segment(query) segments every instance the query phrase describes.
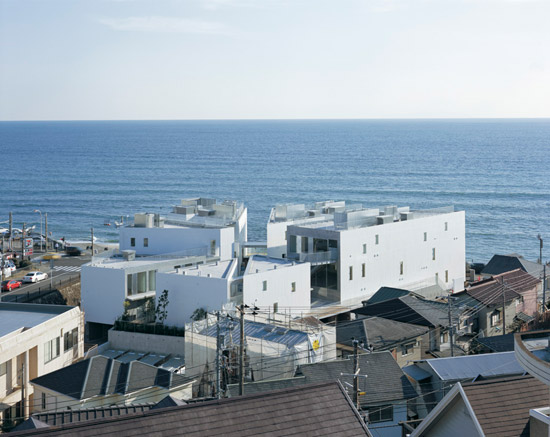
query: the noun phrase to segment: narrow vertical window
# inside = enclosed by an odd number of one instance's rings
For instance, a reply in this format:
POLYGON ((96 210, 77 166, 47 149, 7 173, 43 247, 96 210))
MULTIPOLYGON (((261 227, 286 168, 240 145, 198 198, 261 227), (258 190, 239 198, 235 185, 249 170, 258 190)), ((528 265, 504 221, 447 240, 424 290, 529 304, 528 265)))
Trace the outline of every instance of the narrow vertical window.
POLYGON ((144 247, 148 247, 148 238, 144 238, 143 241, 143 245, 144 247))
POLYGON ((436 249, 434 248, 432 248, 432 260, 436 260, 436 249))
POLYGON ((349 280, 353 280, 353 266, 350 266, 349 269, 349 280))
POLYGON ((43 393, 41 395, 41 404, 42 410, 45 410, 46 408, 46 395, 47 394, 43 393))
POLYGON ((379 243, 379 234, 376 234, 375 237, 375 244, 378 245, 379 243))
POLYGON ((273 312, 276 313, 278 312, 278 302, 275 302, 273 305, 273 312))
POLYGON ((131 296, 132 294, 132 286, 133 278, 132 274, 128 274, 127 277, 127 296, 131 296))
POLYGON ((210 249, 210 253, 213 257, 216 253, 216 240, 211 240, 210 249))
POLYGON ((404 273, 404 264, 402 260, 400 263, 400 275, 403 275, 404 273))
POLYGON ((135 247, 135 238, 133 237, 131 238, 130 239, 130 245, 131 247, 135 247))
POLYGON ((367 252, 367 244, 363 244, 362 248, 363 250, 363 254, 366 254, 367 252))
POLYGON ((424 242, 428 241, 427 240, 427 232, 424 232, 424 242))
POLYGON ((364 262, 362 265, 362 277, 365 277, 366 275, 366 265, 364 262))
POLYGON ((262 283, 262 289, 263 291, 267 291, 267 280, 264 280, 262 283))
POLYGON ((449 280, 448 274, 448 270, 445 270, 445 282, 447 283, 449 280))
POLYGON ((445 231, 448 231, 448 222, 445 222, 445 231))
POLYGON ((296 282, 292 282, 291 285, 291 292, 296 292, 296 282))

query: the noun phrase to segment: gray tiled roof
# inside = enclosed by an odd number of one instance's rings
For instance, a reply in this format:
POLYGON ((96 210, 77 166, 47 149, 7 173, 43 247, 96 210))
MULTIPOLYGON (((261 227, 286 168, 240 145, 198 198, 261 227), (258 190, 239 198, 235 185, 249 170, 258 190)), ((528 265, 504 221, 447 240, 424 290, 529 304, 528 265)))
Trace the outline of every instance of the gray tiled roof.
POLYGON ((519 269, 518 269, 498 275, 496 275, 491 279, 486 280, 472 286, 466 290, 467 294, 486 305, 492 304, 496 302, 501 303, 504 296, 505 302, 509 302, 520 297, 524 293, 531 290, 538 285, 541 281, 519 269))
POLYGON ((505 335, 500 335, 488 337, 481 337, 476 338, 476 341, 483 346, 484 346, 493 352, 506 352, 514 350, 514 333, 510 333, 505 335))
POLYGON ((128 416, 93 421, 50 428, 19 432, 20 436, 29 435, 54 434, 58 436, 84 437, 103 435, 114 435, 121 437, 140 435, 154 435, 158 437, 181 435, 190 437, 221 436, 237 437, 256 435, 283 436, 350 436, 371 435, 340 383, 329 382, 233 398, 210 401, 149 411, 128 416))
MULTIPOLYGON (((257 382, 245 383, 244 388, 244 394, 253 394, 288 388, 300 386, 306 384, 307 382, 305 377, 301 376, 301 377, 288 378, 282 379, 262 381, 257 382)), ((239 384, 230 384, 228 387, 228 397, 232 397, 239 396, 239 384)))
POLYGON ((403 289, 394 288, 390 287, 381 287, 375 294, 368 299, 367 304, 373 304, 393 299, 407 295, 411 292, 403 289))
POLYGON ((530 417, 530 410, 548 405, 548 387, 531 376, 523 376, 484 381, 475 383, 463 384, 464 391, 479 423, 486 436, 511 437, 529 437, 530 433, 529 421, 530 417))
MULTIPOLYGON (((366 375, 366 378, 360 377, 359 388, 367 393, 360 399, 362 405, 379 405, 386 402, 415 398, 417 393, 389 351, 359 354, 359 361, 360 375, 366 375)), ((353 360, 349 359, 328 361, 300 366, 299 371, 306 379, 307 383, 335 380, 339 380, 343 383, 353 384, 353 360)))
POLYGON ((96 356, 34 379, 30 382, 77 399, 85 399, 98 395, 109 395, 114 393, 127 394, 152 386, 156 386, 169 389, 192 381, 192 379, 143 363, 136 361, 129 363, 123 363, 101 356, 96 356))
POLYGON ((370 317, 351 322, 343 322, 336 326, 337 338, 337 343, 352 346, 352 337, 367 345, 372 345, 375 350, 382 350, 411 338, 415 338, 429 331, 428 327, 406 323, 378 317, 370 317))
POLYGON ((543 266, 534 262, 524 259, 521 255, 515 254, 508 255, 494 255, 481 273, 488 275, 496 275, 511 271, 516 269, 520 269, 529 274, 538 278, 541 277, 543 266))

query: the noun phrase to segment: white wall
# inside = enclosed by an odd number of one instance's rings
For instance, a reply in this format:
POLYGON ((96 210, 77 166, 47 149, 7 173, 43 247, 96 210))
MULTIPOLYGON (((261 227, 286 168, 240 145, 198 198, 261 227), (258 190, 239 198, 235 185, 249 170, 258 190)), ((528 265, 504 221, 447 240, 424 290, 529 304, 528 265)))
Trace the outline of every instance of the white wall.
POLYGON ((230 259, 232 256, 234 237, 234 229, 230 228, 214 229, 210 228, 188 227, 177 227, 173 228, 169 227, 162 228, 128 227, 120 228, 119 242, 120 250, 135 250, 137 255, 155 255, 182 252, 189 249, 207 248, 210 255, 210 247, 212 239, 216 241, 216 251, 222 260, 230 259), (148 238, 148 247, 144 247, 144 238, 148 238), (131 238, 135 238, 135 246, 131 247, 131 238))
POLYGON ((85 319, 86 323, 90 322, 108 324, 113 324, 117 317, 123 314, 123 304, 126 297, 126 273, 124 269, 111 269, 103 267, 96 267, 88 265, 83 265, 81 269, 81 304, 85 314, 85 319))
POLYGON ((259 308, 266 307, 270 307, 273 311, 273 303, 278 302, 279 313, 290 312, 297 314, 306 311, 310 308, 311 298, 311 282, 310 271, 311 267, 309 263, 291 265, 257 273, 250 272, 243 277, 243 303, 250 305, 256 304, 259 308), (267 281, 267 291, 263 291, 263 281, 267 281), (296 282, 296 291, 292 292, 292 282, 296 282))
POLYGON ((464 211, 363 228, 353 229, 341 232, 339 249, 340 253, 339 278, 342 301, 360 297, 368 298, 382 286, 405 288, 410 284, 420 281, 434 279, 437 272, 440 281, 445 283, 445 271, 448 270, 448 280, 445 285, 455 291, 462 291, 465 273, 465 226, 464 211), (366 276, 362 277, 362 263, 366 263, 366 276), (353 280, 349 279, 349 266, 353 266, 353 280), (436 260, 432 259, 432 248, 436 249, 436 260), (403 261, 403 275, 400 274, 400 261, 403 261), (363 255, 363 244, 367 244, 367 253, 363 255), (379 243, 375 245, 376 235, 379 236, 379 243), (424 232, 427 232, 427 241, 424 241, 424 232), (445 232, 445 221, 448 225, 445 232))
POLYGON ((230 295, 230 275, 226 278, 218 278, 203 276, 185 275, 173 273, 157 273, 157 300, 164 289, 169 291, 168 295, 167 318, 164 324, 184 327, 183 326, 191 321, 191 316, 195 309, 199 308, 203 308, 208 311, 222 310, 222 305, 229 301, 230 295))
POLYGON ((286 257, 287 247, 286 232, 289 222, 268 222, 267 227, 267 253, 269 257, 276 258, 281 258, 286 257))

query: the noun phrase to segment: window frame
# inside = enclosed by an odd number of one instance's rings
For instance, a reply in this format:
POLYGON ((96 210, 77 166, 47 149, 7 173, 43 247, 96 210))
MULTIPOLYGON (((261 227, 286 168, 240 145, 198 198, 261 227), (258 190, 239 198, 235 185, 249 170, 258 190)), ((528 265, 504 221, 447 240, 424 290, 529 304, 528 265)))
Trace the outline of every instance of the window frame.
POLYGON ((144 237, 143 240, 143 247, 149 247, 149 241, 148 237, 144 237))
POLYGON ((130 247, 135 247, 136 240, 135 237, 131 237, 130 240, 130 247))
POLYGON ((268 287, 267 289, 267 280, 263 280, 262 283, 262 291, 267 291, 268 287))
POLYGON ((296 292, 296 282, 294 281, 292 282, 291 283, 291 291, 292 293, 296 292))
POLYGON ((52 361, 60 356, 60 337, 58 336, 44 343, 44 365, 52 361))
POLYGON ((367 413, 367 420, 369 424, 371 423, 390 422, 394 420, 393 408, 393 404, 387 404, 389 405, 384 405, 372 407, 366 409, 367 413), (383 412, 386 412, 384 416, 383 412))

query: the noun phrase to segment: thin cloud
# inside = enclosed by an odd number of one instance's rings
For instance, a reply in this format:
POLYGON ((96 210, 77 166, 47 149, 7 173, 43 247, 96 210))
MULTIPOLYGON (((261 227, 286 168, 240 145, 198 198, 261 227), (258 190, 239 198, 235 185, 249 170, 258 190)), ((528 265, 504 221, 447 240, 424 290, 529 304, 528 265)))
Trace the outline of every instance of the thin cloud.
POLYGON ((220 23, 192 19, 157 16, 146 16, 144 17, 131 17, 119 19, 115 18, 109 18, 99 19, 100 23, 107 26, 116 31, 145 32, 166 33, 183 33, 213 35, 228 35, 232 33, 226 26, 220 23))

